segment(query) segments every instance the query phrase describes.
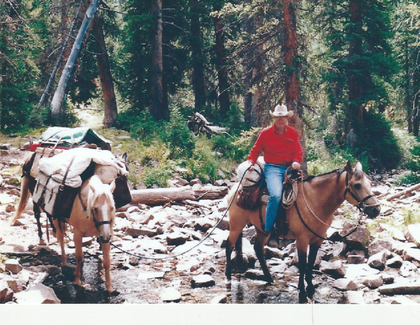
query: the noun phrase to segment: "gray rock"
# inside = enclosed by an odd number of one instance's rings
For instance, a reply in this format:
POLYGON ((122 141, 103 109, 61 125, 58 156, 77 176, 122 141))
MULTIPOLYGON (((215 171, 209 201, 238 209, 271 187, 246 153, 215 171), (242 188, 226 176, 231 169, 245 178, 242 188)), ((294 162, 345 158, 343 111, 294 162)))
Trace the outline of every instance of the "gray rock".
POLYGON ((36 285, 31 284, 26 290, 15 294, 16 299, 19 304, 60 304, 61 302, 55 294, 53 289, 42 284, 34 284, 36 285))
POLYGON ((418 268, 412 263, 408 261, 404 261, 399 271, 399 274, 404 277, 410 277, 418 274, 418 268))
POLYGON ((362 282, 364 285, 371 289, 375 289, 383 285, 384 284, 384 280, 382 276, 381 275, 378 275, 374 276, 370 276, 364 279, 362 282))
POLYGON ((408 241, 415 243, 418 246, 420 246, 420 224, 411 224, 407 226, 407 229, 405 235, 408 241))
POLYGON ((185 244, 186 242, 189 238, 190 237, 186 235, 179 232, 174 232, 167 235, 166 239, 168 245, 173 245, 177 246, 185 244))
POLYGON ((368 265, 373 268, 380 270, 384 270, 385 268, 387 259, 391 254, 388 250, 384 250, 372 256, 368 259, 368 265))
MULTIPOLYGON (((368 230, 367 230, 365 226, 359 226, 352 234, 344 238, 343 241, 345 244, 349 245, 355 249, 362 249, 367 246, 368 242, 369 242, 370 234, 368 230)), ((343 231, 342 231, 341 235, 344 235, 350 232, 354 227, 355 226, 346 222, 343 227, 343 231)))
POLYGON ((362 291, 347 291, 346 293, 346 297, 349 304, 365 304, 363 293, 362 291))
POLYGON ((22 269, 22 267, 17 259, 9 259, 4 262, 5 268, 5 269, 13 274, 18 274, 22 269))
POLYGON ((420 262, 420 251, 419 249, 411 248, 413 249, 408 249, 404 250, 404 251, 402 255, 403 260, 414 261, 420 262))
POLYGON ((397 255, 387 260, 386 265, 387 267, 394 268, 400 268, 402 265, 403 261, 401 257, 397 255))
POLYGON ((391 251, 392 249, 392 244, 390 241, 381 239, 375 239, 368 247, 368 255, 371 256, 381 252, 381 251, 386 250, 391 251))
POLYGON ((321 261, 320 266, 320 271, 330 275, 334 278, 339 279, 337 278, 341 278, 345 276, 346 272, 345 268, 341 260, 337 260, 333 262, 331 262, 321 261))
POLYGON ((191 282, 192 289, 193 288, 210 287, 215 285, 215 281, 210 275, 206 274, 201 274, 203 275, 194 276, 191 282))
POLYGON ((171 287, 165 289, 161 292, 160 297, 161 298, 163 302, 177 302, 181 300, 181 293, 175 288, 171 287))
POLYGON ((357 284, 355 284, 352 280, 343 278, 339 278, 341 279, 336 279, 333 283, 333 287, 343 291, 353 290, 357 290, 358 288, 357 284))

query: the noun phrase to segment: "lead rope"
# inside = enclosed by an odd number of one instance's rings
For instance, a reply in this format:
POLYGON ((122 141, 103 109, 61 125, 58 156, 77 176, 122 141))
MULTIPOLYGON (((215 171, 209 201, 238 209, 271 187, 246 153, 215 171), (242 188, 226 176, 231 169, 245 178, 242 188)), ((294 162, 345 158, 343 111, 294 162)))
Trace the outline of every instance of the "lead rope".
MULTIPOLYGON (((334 227, 330 225, 329 225, 320 219, 313 211, 310 207, 306 199, 304 188, 304 184, 302 181, 302 192, 305 203, 307 207, 311 213, 319 222, 328 227, 333 229, 340 230, 341 228, 334 227)), ((315 233, 305 222, 302 217, 296 201, 295 200, 294 204, 297 211, 299 217, 301 221, 308 230, 313 234, 319 238, 320 238, 324 240, 331 240, 333 239, 326 238, 315 233)), ((347 234, 344 236, 339 235, 340 238, 343 239, 349 236, 355 232, 361 223, 361 218, 362 214, 359 214, 359 217, 357 225, 347 234)), ((346 191, 348 190, 348 171, 345 172, 347 172, 346 177, 346 188, 344 196, 346 195, 346 191)), ((360 212, 360 207, 359 210, 360 212)))
POLYGON ((232 198, 227 208, 221 218, 211 230, 209 233, 207 233, 205 237, 200 240, 197 244, 183 252, 173 255, 168 255, 159 257, 155 257, 151 256, 150 257, 138 255, 127 251, 117 246, 112 242, 110 242, 110 245, 115 248, 124 253, 129 255, 140 259, 159 260, 167 259, 171 258, 175 258, 179 256, 183 255, 191 251, 204 242, 214 231, 222 221, 226 215, 233 203, 237 195, 239 188, 242 183, 243 180, 246 173, 252 165, 250 165, 244 172, 232 198))

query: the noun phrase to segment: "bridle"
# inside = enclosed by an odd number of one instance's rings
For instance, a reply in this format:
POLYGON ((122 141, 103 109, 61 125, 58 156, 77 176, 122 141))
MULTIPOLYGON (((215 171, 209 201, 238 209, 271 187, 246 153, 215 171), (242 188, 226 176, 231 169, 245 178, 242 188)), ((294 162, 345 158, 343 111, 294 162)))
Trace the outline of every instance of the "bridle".
MULTIPOLYGON (((361 200, 352 190, 351 180, 349 180, 349 171, 346 169, 341 169, 341 172, 338 170, 341 173, 346 172, 346 185, 344 193, 344 199, 347 200, 346 197, 347 193, 349 193, 357 203, 356 207, 358 208, 360 212, 365 213, 365 210, 370 207, 376 207, 381 205, 379 203, 371 205, 364 203, 369 199, 375 196, 374 194, 368 195, 361 200)), ((307 225, 302 216, 298 206, 297 201, 294 201, 294 205, 298 214, 299 218, 305 227, 314 235, 324 240, 328 240, 330 239, 325 237, 321 236, 315 232, 307 225)), ((322 221, 312 210, 309 205, 306 199, 304 191, 304 187, 302 183, 303 197, 306 205, 309 210, 316 219, 326 226, 331 227, 331 226, 322 221)), ((349 236, 356 231, 361 220, 360 217, 358 223, 350 232, 343 236, 338 236, 342 238, 341 239, 345 238, 349 236)))
MULTIPOLYGON (((84 203, 81 196, 81 190, 78 194, 79 198, 79 200, 82 206, 84 211, 90 216, 92 216, 93 221, 95 225, 95 227, 99 232, 99 227, 100 227, 107 224, 112 224, 112 221, 108 220, 102 221, 97 221, 95 215, 94 211, 87 211, 88 209, 86 205, 84 203)), ((101 238, 103 237, 99 237, 98 240, 102 243, 106 244, 106 243, 110 242, 110 239, 105 241, 101 238)))
POLYGON ((368 195, 362 199, 360 199, 358 195, 353 192, 352 189, 351 178, 349 181, 349 173, 346 169, 346 187, 344 193, 344 199, 346 199, 346 195, 349 194, 351 195, 353 199, 357 202, 357 205, 355 205, 359 210, 360 211, 364 213, 367 208, 376 207, 377 207, 381 204, 378 203, 369 205, 365 203, 368 200, 373 197, 375 197, 375 194, 372 194, 368 195))

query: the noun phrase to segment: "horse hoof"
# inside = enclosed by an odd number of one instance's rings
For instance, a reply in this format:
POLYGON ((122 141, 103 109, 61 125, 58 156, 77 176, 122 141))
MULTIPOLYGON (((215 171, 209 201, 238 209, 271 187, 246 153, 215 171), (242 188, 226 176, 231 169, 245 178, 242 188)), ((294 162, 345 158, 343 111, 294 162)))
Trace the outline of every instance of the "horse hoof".
POLYGON ((301 304, 305 304, 309 302, 308 299, 307 295, 305 294, 299 294, 299 303, 301 304))

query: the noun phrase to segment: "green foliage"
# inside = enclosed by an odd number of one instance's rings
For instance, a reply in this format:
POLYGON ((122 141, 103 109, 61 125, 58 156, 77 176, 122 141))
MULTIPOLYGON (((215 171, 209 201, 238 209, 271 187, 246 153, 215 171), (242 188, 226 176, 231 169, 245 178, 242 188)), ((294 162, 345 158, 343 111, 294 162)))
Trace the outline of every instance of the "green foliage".
POLYGON ((185 118, 180 114, 179 110, 175 108, 172 111, 170 115, 170 122, 164 122, 164 130, 166 131, 163 136, 163 140, 170 147, 171 153, 170 158, 175 159, 184 158, 188 158, 192 156, 193 151, 195 144, 193 133, 189 130, 185 118))
POLYGON ((411 224, 415 224, 420 223, 420 206, 417 204, 409 208, 403 208, 404 220, 404 224, 407 226, 411 224))
POLYGON ((398 142, 391 129, 391 123, 384 118, 382 114, 375 113, 371 111, 367 111, 364 115, 364 128, 361 130, 360 135, 357 140, 357 145, 350 147, 350 151, 361 161, 365 161, 372 170, 381 170, 383 169, 390 170, 397 167, 401 160, 402 154, 398 142))

